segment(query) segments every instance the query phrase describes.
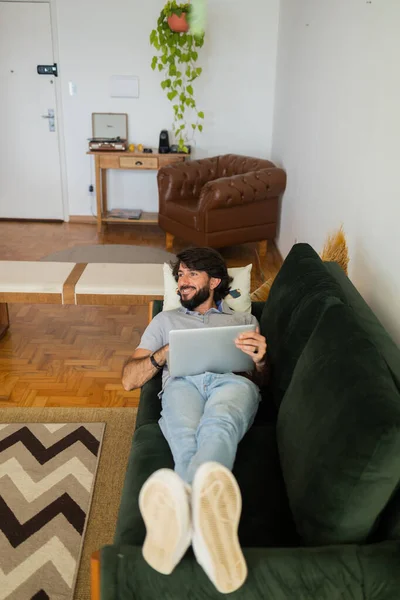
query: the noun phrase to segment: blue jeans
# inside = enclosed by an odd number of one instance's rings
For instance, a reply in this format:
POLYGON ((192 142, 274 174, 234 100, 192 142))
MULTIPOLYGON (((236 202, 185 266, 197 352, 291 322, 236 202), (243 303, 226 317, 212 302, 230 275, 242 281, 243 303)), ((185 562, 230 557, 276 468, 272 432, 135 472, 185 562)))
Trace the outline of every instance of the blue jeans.
POLYGON ((175 463, 175 470, 187 483, 191 483, 198 467, 205 462, 214 461, 221 463, 232 471, 238 444, 252 424, 256 415, 261 396, 258 388, 253 382, 239 375, 206 373, 200 375, 169 379, 162 394, 162 410, 159 425, 170 447, 175 463))

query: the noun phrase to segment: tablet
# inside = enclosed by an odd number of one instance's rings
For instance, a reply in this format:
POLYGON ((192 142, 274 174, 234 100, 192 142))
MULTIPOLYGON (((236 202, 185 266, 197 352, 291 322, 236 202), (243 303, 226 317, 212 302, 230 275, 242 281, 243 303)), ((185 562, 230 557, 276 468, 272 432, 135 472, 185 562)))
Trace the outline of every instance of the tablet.
POLYGON ((236 347, 234 340, 242 333, 256 330, 256 324, 219 327, 212 327, 197 329, 172 330, 169 335, 169 351, 167 361, 169 372, 172 377, 181 377, 200 374, 206 372, 221 373, 242 372, 253 370, 254 363, 251 357, 236 347))

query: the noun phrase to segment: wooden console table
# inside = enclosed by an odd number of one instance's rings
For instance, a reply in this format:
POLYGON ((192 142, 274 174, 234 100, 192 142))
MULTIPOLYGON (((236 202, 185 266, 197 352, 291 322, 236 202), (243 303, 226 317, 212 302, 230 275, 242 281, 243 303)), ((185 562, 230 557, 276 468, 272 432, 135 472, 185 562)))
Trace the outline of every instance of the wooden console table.
POLYGON ((141 218, 137 220, 127 219, 118 219, 110 217, 107 205, 107 169, 140 170, 157 170, 167 165, 185 161, 186 156, 181 154, 161 154, 154 152, 151 154, 140 152, 116 152, 99 151, 86 153, 94 156, 95 162, 97 213, 97 231, 101 232, 103 223, 113 223, 146 224, 158 222, 158 213, 143 212, 141 218))

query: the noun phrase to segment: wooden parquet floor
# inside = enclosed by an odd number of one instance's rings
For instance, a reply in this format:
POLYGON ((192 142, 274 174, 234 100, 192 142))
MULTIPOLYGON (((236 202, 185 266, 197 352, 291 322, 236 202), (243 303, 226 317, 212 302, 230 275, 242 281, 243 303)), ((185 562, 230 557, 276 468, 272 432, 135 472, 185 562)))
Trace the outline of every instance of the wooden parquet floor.
MULTIPOLYGON (((0 342, 0 407, 33 406, 76 406, 93 407, 138 406, 139 390, 126 393, 121 384, 121 370, 126 359, 135 349, 147 324, 147 306, 121 307, 88 307, 14 304, 9 306, 11 325, 10 330, 0 342)), ((93 244, 128 244, 164 247, 164 233, 156 226, 111 226, 103 234, 98 234, 94 225, 0 221, 0 260, 37 260, 55 251, 78 245, 93 244)), ((255 243, 224 249, 222 252, 229 266, 242 266, 253 262, 252 289, 256 289, 266 279, 276 272, 281 263, 280 255, 271 243, 266 257, 259 259, 255 243)), ((175 251, 186 247, 178 239, 175 251)))

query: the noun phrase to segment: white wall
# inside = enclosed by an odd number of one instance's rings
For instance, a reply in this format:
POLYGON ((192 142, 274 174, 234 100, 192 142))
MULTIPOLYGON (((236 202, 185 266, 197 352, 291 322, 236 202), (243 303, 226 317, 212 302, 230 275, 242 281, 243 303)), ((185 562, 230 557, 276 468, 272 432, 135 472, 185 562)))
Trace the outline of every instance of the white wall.
MULTIPOLYGON (((157 147, 160 129, 171 129, 172 117, 171 106, 160 86, 160 76, 151 70, 150 65, 153 50, 148 40, 164 2, 159 0, 53 0, 56 9, 60 58, 60 81, 62 96, 66 151, 69 209, 71 215, 88 215, 95 204, 88 195, 87 189, 91 179, 90 170, 91 158, 86 156, 87 139, 91 134, 91 112, 128 112, 130 141, 157 147), (140 77, 140 99, 110 98, 108 88, 110 75, 135 75, 140 77), (78 95, 70 97, 68 89, 68 81, 76 82, 78 95)), ((205 130, 197 139, 196 155, 200 157, 232 152, 269 157, 271 148, 279 4, 279 0, 253 0, 246 5, 240 0, 210 0, 209 20, 205 45, 200 52, 199 63, 205 70, 196 85, 198 105, 205 113, 205 130)), ((155 173, 147 172, 109 172, 110 206, 122 206, 157 211, 158 199, 155 173)))
POLYGON ((281 225, 278 245, 284 257, 296 239, 309 242, 317 251, 321 250, 327 234, 343 223, 350 246, 350 275, 353 282, 396 340, 400 344, 400 246, 398 230, 400 219, 400 39, 399 33, 400 4, 397 0, 281 0, 274 129, 272 158, 286 169, 288 174, 288 187, 283 199, 281 225))

